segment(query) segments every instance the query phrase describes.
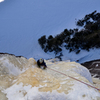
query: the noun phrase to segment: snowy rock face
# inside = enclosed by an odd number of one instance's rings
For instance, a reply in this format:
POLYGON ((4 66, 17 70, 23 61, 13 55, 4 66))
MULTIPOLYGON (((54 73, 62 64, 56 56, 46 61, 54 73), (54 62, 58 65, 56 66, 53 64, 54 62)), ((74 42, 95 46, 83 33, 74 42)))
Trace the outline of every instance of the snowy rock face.
POLYGON ((92 86, 92 80, 91 76, 89 72, 85 67, 80 65, 80 64, 74 62, 70 62, 62 61, 60 62, 52 60, 45 60, 46 63, 48 67, 46 70, 43 70, 39 68, 37 68, 36 62, 33 58, 27 59, 23 57, 16 57, 13 55, 2 55, 4 54, 0 55, 0 97, 2 97, 2 100, 100 100, 100 95, 99 91, 84 84, 69 77, 68 76, 74 77, 75 78, 92 86), (53 71, 54 70, 59 71, 60 73, 53 71), (66 76, 61 74, 61 73, 67 74, 66 75, 66 76))

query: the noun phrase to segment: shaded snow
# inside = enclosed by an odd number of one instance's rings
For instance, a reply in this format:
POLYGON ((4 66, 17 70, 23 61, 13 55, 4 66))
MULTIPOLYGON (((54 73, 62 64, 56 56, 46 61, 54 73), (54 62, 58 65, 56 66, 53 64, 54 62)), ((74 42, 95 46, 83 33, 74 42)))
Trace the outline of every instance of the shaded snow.
MULTIPOLYGON (((39 57, 50 58, 54 58, 54 54, 45 54, 39 45, 37 40, 43 35, 49 36, 50 35, 56 36, 55 35, 60 33, 61 32, 66 28, 71 29, 69 28, 74 28, 76 27, 75 22, 76 21, 79 19, 84 17, 85 15, 90 13, 96 10, 99 12, 100 6, 99 7, 100 1, 100 0, 76 0, 52 0, 46 1, 48 0, 42 0, 44 1, 38 0, 29 0, 31 1, 25 0, 5 0, 4 2, 0 3, 0 48, 0 52, 5 52, 17 55, 19 56, 20 55, 24 56, 28 58, 33 57, 36 59, 41 58, 39 57)), ((71 54, 67 53, 67 55, 64 55, 64 58, 67 59, 77 60, 77 59, 79 56, 75 58, 73 56, 69 56, 74 54, 73 53, 71 54)))

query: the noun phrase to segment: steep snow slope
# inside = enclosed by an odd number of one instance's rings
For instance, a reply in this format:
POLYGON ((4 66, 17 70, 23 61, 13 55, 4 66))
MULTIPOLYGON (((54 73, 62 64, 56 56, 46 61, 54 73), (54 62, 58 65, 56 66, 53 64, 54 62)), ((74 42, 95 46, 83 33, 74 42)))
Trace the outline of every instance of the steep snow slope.
MULTIPOLYGON (((31 0, 27 1, 29 0, 5 0, 4 2, 0 3, 0 52, 4 52, 11 53, 16 55, 20 55, 24 56, 28 58, 32 57, 39 58, 39 57, 50 58, 54 56, 55 55, 49 54, 45 54, 40 47, 37 40, 43 35, 53 35, 53 36, 60 33, 61 32, 66 28, 72 28, 76 27, 75 24, 76 19, 82 18, 83 16, 96 10, 98 11, 100 8, 99 3, 100 5, 100 0, 54 0, 31 0)), ((72 58, 71 56, 70 59, 72 58)))

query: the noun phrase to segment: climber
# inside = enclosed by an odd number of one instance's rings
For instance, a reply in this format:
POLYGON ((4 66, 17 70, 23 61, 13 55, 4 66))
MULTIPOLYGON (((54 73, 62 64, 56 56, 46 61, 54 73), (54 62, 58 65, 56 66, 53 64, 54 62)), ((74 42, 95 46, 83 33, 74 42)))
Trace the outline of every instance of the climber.
POLYGON ((46 63, 45 63, 43 58, 42 58, 38 60, 37 63, 38 67, 44 69, 46 69, 47 68, 46 63))

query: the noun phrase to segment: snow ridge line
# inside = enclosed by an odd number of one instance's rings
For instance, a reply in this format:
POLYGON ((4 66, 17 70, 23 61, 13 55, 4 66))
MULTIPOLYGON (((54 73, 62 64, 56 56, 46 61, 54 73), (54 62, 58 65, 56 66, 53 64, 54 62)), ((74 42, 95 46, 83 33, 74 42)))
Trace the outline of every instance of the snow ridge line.
POLYGON ((61 74, 73 79, 80 82, 81 83, 82 83, 95 89, 99 91, 100 93, 100 89, 99 89, 96 87, 90 85, 86 83, 75 78, 71 76, 65 74, 61 72, 55 70, 47 67, 49 69, 61 74))

